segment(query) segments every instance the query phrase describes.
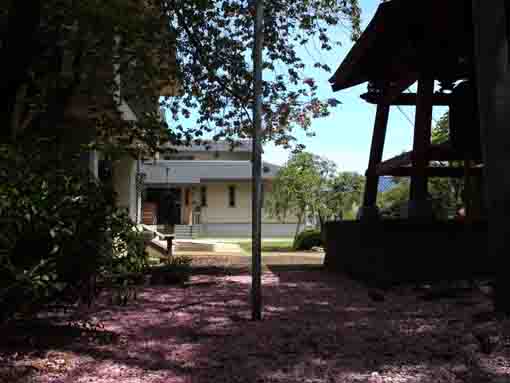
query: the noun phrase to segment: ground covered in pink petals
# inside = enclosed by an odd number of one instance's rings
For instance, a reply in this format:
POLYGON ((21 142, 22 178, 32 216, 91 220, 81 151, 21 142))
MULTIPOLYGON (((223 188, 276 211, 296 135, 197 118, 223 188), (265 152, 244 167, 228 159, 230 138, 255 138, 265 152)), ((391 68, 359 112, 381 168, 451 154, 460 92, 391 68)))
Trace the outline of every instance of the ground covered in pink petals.
POLYGON ((0 358, 0 382, 69 383, 142 383, 270 382, 279 383, 302 382, 314 383, 347 382, 510 382, 510 322, 483 315, 491 310, 489 298, 478 290, 440 299, 426 300, 419 298, 424 294, 409 287, 375 292, 345 277, 327 273, 317 268, 293 268, 274 266, 265 272, 263 279, 264 299, 264 321, 250 322, 249 291, 251 281, 247 272, 213 275, 196 275, 187 287, 142 287, 137 300, 124 307, 112 306, 106 299, 90 313, 92 320, 101 325, 94 334, 84 327, 76 337, 66 342, 57 342, 52 336, 41 344, 33 344, 33 352, 15 352, 20 345, 4 348, 0 358), (97 333, 106 335, 98 340, 97 333))

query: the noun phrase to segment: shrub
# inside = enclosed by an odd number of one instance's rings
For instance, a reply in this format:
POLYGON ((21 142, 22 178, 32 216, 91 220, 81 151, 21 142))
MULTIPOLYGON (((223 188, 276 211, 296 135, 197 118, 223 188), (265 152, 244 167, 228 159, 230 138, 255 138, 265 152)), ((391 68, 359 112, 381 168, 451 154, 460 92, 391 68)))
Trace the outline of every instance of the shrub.
POLYGON ((191 263, 192 259, 187 256, 173 256, 163 265, 154 267, 151 271, 151 284, 166 284, 170 285, 182 283, 188 281, 191 273, 191 263))
POLYGON ((295 250, 310 250, 314 247, 319 247, 323 245, 321 233, 319 230, 311 229, 307 229, 298 234, 295 240, 294 245, 295 250))
POLYGON ((93 281, 114 274, 129 272, 139 272, 146 266, 142 235, 134 230, 134 226, 125 213, 117 211, 111 203, 113 199, 110 190, 91 177, 83 163, 78 157, 60 156, 50 140, 41 140, 30 144, 25 143, 19 146, 0 146, 0 320, 7 319, 17 313, 33 314, 49 303, 75 303, 79 300, 91 300, 95 292, 93 281))

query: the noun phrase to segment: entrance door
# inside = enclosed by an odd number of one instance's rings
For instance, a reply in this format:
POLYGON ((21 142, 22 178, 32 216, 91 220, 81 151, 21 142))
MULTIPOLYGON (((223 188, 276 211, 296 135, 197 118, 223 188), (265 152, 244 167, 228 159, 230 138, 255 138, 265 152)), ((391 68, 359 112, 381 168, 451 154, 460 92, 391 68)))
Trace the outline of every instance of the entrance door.
POLYGON ((172 225, 177 225, 181 223, 181 189, 171 189, 167 195, 166 208, 166 223, 172 225))
POLYGON ((181 223, 181 190, 177 188, 157 188, 152 188, 148 190, 146 201, 144 205, 154 204, 156 207, 154 211, 157 218, 157 225, 175 225, 181 223))

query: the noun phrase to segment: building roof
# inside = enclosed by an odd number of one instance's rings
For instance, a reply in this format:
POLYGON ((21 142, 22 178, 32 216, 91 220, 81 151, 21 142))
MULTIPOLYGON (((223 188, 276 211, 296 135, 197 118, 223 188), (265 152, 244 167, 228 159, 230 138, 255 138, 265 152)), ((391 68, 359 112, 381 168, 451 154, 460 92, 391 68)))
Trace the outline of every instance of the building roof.
MULTIPOLYGON (((208 160, 204 161, 196 160, 187 161, 183 160, 165 160, 154 163, 144 163, 141 171, 147 175, 145 182, 148 185, 187 184, 197 184, 202 182, 215 181, 237 181, 241 180, 246 181, 250 180, 252 175, 252 166, 250 161, 218 161, 208 160)), ((280 167, 269 163, 264 162, 262 174, 263 179, 270 179, 274 178, 280 167)))
POLYGON ((235 142, 235 144, 225 141, 203 140, 201 144, 192 144, 188 146, 184 145, 175 146, 177 145, 170 146, 171 149, 174 149, 178 152, 201 152, 205 151, 216 152, 214 151, 223 152, 252 152, 252 140, 240 140, 235 142))
POLYGON ((409 85, 416 81, 421 73, 425 73, 439 80, 456 80, 464 78, 472 72, 473 54, 473 33, 471 0, 430 0, 424 1, 402 0, 391 0, 380 4, 375 15, 359 39, 350 51, 330 80, 334 91, 348 88, 368 81, 394 83, 404 80, 409 85))

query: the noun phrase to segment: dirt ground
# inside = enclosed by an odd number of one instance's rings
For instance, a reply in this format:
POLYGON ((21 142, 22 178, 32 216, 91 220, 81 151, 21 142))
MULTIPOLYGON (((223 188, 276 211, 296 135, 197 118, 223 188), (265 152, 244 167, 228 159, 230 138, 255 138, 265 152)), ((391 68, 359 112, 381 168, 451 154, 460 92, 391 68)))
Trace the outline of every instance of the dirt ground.
MULTIPOLYGON (((249 267, 252 261, 251 257, 244 255, 213 253, 181 252, 177 255, 187 255, 191 257, 193 266, 198 270, 202 267, 206 267, 233 268, 235 269, 249 267)), ((311 252, 277 252, 267 253, 262 255, 262 263, 265 270, 268 266, 283 265, 323 265, 324 253, 311 252)))
POLYGON ((250 278, 246 267, 217 269, 193 276, 191 282, 183 287, 145 287, 140 289, 137 300, 123 307, 110 305, 106 296, 90 313, 88 325, 69 327, 63 322, 36 329, 34 323, 3 330, 0 346, 0 382, 69 383, 139 383, 272 382, 276 383, 387 382, 510 382, 510 321, 496 320, 490 313, 491 303, 481 290, 457 289, 455 294, 432 294, 433 290, 402 287, 387 291, 374 291, 345 277, 325 272, 318 266, 283 266, 267 264, 263 278, 264 321, 251 322, 249 304, 250 278))

